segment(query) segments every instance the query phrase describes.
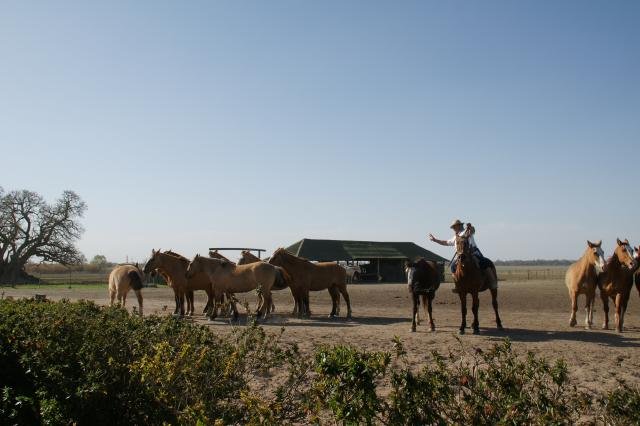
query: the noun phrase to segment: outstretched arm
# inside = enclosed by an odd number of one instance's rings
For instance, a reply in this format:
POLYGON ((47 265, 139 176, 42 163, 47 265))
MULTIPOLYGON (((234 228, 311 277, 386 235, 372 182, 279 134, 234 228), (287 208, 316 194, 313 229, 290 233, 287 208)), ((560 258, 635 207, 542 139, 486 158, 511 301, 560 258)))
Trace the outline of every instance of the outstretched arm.
POLYGON ((448 246, 449 244, 447 240, 441 240, 436 238, 430 233, 428 236, 428 238, 432 241, 436 243, 444 246, 448 246))

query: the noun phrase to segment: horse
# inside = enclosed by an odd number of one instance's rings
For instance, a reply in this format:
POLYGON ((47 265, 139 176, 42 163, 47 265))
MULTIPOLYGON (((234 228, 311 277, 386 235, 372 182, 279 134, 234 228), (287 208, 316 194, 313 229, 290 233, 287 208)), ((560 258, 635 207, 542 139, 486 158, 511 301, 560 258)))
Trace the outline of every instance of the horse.
POLYGON ((580 294, 584 294, 586 298, 585 313, 585 329, 591 329, 593 316, 593 308, 598 280, 598 275, 605 267, 604 253, 601 247, 601 240, 594 243, 587 241, 587 248, 579 260, 569 266, 565 275, 565 283, 568 289, 572 307, 569 325, 572 327, 576 325, 577 299, 580 294))
MULTIPOLYGON (((277 275, 276 276, 276 281, 272 289, 273 290, 282 290, 290 287, 292 281, 290 276, 283 268, 276 266, 277 275)), ((241 251, 241 256, 238 262, 238 265, 244 265, 259 262, 263 262, 263 260, 258 257, 254 255, 248 250, 241 251)), ((269 308, 270 312, 275 312, 275 305, 273 299, 271 305, 269 308)), ((294 306, 294 314, 296 310, 294 306)))
MULTIPOLYGON (((200 273, 206 274, 212 286, 215 295, 247 292, 258 289, 261 297, 256 313, 258 317, 266 318, 269 312, 268 308, 271 304, 271 291, 274 285, 277 273, 274 266, 264 262, 260 262, 244 265, 237 265, 223 260, 204 257, 197 254, 187 267, 186 276, 190 278, 200 273)), ((233 304, 234 318, 237 319, 238 313, 235 304, 233 304)))
POLYGON ((636 269, 634 273, 634 278, 635 284, 639 294, 640 296, 640 246, 638 246, 635 250, 636 269))
POLYGON ((435 331, 435 326, 432 315, 432 303, 436 292, 440 285, 441 276, 438 266, 435 262, 420 259, 415 262, 407 262, 405 269, 407 273, 407 281, 409 289, 412 295, 413 309, 411 332, 416 332, 416 325, 420 323, 419 312, 420 297, 422 297, 422 303, 429 319, 430 327, 430 331, 435 331))
POLYGON ((348 265, 345 267, 347 279, 347 283, 351 284, 358 280, 361 273, 361 269, 359 265, 348 265))
POLYGON ((252 254, 250 251, 246 250, 242 250, 241 252, 241 256, 238 262, 239 265, 248 264, 263 261, 260 258, 252 254))
POLYGON ((291 254, 282 248, 278 248, 269 259, 270 264, 282 267, 292 278, 291 290, 298 308, 298 314, 306 317, 310 316, 309 301, 309 291, 329 290, 332 300, 332 310, 329 316, 333 318, 339 314, 340 297, 341 293, 347 305, 347 318, 352 318, 352 313, 349 295, 346 286, 346 272, 344 268, 334 262, 326 262, 314 263, 291 254))
POLYGON ((609 320, 608 313, 609 312, 608 299, 610 298, 614 301, 616 308, 615 316, 616 324, 616 331, 620 333, 623 332, 624 318, 629 298, 633 285, 633 275, 637 265, 636 259, 634 257, 633 249, 629 244, 628 240, 622 241, 617 238, 617 245, 612 256, 608 261, 603 272, 598 275, 598 285, 603 305, 604 316, 603 329, 608 329, 608 324, 609 320))
POLYGON ((143 286, 144 279, 144 275, 137 263, 133 265, 128 264, 116 266, 111 272, 109 276, 109 282, 108 286, 110 295, 110 305, 112 306, 116 298, 120 304, 124 307, 126 303, 126 298, 129 290, 133 289, 137 297, 139 309, 139 314, 143 315, 143 298, 141 290, 143 286))
POLYGON ((459 334, 464 334, 466 326, 466 315, 467 311, 466 302, 467 294, 471 294, 472 298, 472 311, 474 316, 474 320, 472 324, 473 334, 479 334, 479 322, 478 318, 479 300, 478 293, 489 289, 491 293, 493 309, 495 313, 496 323, 498 330, 502 330, 503 328, 498 310, 497 293, 497 275, 495 270, 495 266, 491 265, 493 274, 484 274, 474 258, 468 240, 468 236, 456 236, 456 255, 457 259, 456 268, 453 274, 454 281, 461 303, 461 307, 462 321, 459 330, 459 334))
MULTIPOLYGON (((210 301, 212 293, 208 278, 204 275, 197 276, 187 279, 185 275, 189 260, 183 256, 169 250, 164 252, 152 250, 151 256, 145 265, 144 269, 145 273, 157 270, 166 277, 168 285, 173 289, 175 297, 176 305, 174 312, 175 316, 193 315, 194 311, 192 294, 194 290, 205 290, 210 301), (184 306, 185 296, 187 296, 187 311, 185 312, 184 306), (188 296, 191 292, 191 297, 188 296)), ((205 306, 205 313, 207 309, 205 306)))

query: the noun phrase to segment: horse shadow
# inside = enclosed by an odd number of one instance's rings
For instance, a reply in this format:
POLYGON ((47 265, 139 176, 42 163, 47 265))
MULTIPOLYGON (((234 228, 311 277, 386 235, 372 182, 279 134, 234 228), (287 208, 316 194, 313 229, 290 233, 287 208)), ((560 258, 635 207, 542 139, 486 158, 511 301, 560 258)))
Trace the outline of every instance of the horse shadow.
POLYGON ((508 337, 511 341, 529 343, 544 342, 551 342, 561 340, 600 344, 606 346, 622 348, 629 347, 640 347, 640 339, 631 337, 624 333, 617 333, 613 331, 583 330, 535 330, 516 328, 506 328, 501 331, 494 328, 482 329, 480 335, 487 337, 492 341, 502 340, 508 337))

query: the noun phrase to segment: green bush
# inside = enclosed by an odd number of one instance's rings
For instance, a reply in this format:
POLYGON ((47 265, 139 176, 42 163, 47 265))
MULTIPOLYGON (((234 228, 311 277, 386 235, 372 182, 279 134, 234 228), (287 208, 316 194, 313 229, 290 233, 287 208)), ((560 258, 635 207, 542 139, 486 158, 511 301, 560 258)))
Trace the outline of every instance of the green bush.
POLYGON ((0 300, 0 424, 286 424, 325 423, 409 425, 428 424, 572 424, 585 421, 609 424, 640 424, 640 388, 623 384, 611 393, 585 397, 571 383, 567 365, 561 360, 551 362, 530 353, 516 353, 507 340, 486 351, 457 349, 445 356, 433 351, 431 359, 425 366, 410 365, 400 339, 394 340, 395 352, 365 352, 350 346, 318 347, 312 357, 301 353, 296 345, 281 344, 279 335, 269 334, 256 325, 236 328, 218 337, 207 328, 169 317, 138 317, 118 308, 103 308, 89 302, 45 302, 0 300))
POLYGON ((23 423, 22 419, 35 419, 44 424, 78 423, 129 424, 191 423, 219 419, 226 423, 241 420, 245 414, 238 401, 242 390, 246 388, 247 370, 256 364, 269 366, 270 360, 259 360, 270 357, 262 336, 261 352, 247 356, 257 338, 247 336, 264 335, 251 328, 238 332, 233 339, 220 339, 205 328, 169 317, 138 317, 116 308, 102 308, 90 302, 68 303, 41 303, 23 300, 15 302, 0 301, 0 347, 2 394, 1 415, 10 423, 23 423))

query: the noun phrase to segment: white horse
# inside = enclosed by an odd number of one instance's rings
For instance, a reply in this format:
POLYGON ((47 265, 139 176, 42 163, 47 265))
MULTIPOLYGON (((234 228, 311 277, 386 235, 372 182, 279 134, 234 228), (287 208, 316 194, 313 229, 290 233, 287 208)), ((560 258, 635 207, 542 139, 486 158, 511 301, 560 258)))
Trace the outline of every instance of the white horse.
POLYGON ((355 278, 356 279, 357 279, 356 274, 359 276, 361 273, 361 269, 359 265, 343 265, 344 269, 345 267, 346 273, 347 283, 353 283, 355 278))

